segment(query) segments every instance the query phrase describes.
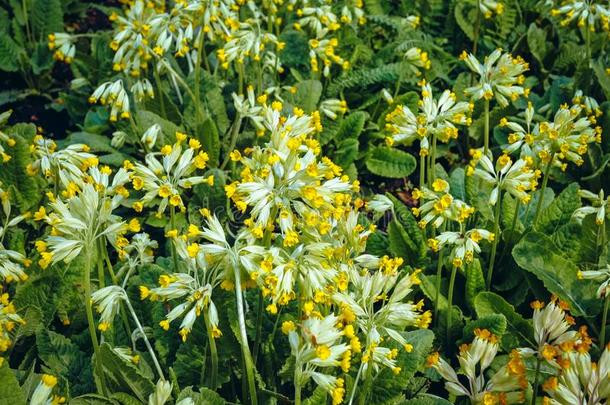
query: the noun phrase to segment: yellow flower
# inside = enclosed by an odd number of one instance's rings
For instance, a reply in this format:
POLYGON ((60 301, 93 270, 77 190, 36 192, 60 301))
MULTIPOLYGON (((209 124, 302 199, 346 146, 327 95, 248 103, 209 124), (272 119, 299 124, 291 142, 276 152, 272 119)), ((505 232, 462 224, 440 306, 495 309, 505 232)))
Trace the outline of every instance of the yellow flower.
POLYGON ((134 232, 140 232, 141 228, 140 222, 135 218, 134 218, 129 221, 128 226, 129 231, 134 232))
POLYGON ((42 383, 48 387, 53 388, 57 383, 57 379, 55 376, 47 374, 43 374, 41 378, 42 383))
POLYGON ((319 345, 316 349, 316 355, 319 359, 324 360, 328 359, 329 356, 330 358, 331 352, 327 345, 319 345))
POLYGON ((282 333, 286 334, 286 335, 290 333, 291 331, 295 331, 296 329, 294 322, 290 321, 284 321, 282 324, 281 329, 282 333))
POLYGON ((172 191, 170 186, 166 184, 165 184, 161 186, 158 191, 158 195, 163 198, 166 198, 170 196, 172 191))
POLYGON ((34 214, 34 220, 36 221, 40 221, 46 218, 46 210, 44 206, 41 206, 34 214))
POLYGON ((197 243, 193 243, 189 245, 188 244, 187 250, 189 257, 194 258, 196 257, 200 250, 200 245, 197 243))
POLYGON ((208 153, 204 152, 200 152, 194 157, 193 161, 193 165, 197 168, 200 169, 204 169, 209 159, 208 153))

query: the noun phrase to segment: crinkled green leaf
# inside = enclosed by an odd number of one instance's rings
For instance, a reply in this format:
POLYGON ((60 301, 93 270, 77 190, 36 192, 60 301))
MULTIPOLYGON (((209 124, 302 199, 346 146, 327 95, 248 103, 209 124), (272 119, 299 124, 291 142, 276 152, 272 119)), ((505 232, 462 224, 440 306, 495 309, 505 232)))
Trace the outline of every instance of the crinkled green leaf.
POLYGON ((415 158, 410 154, 400 150, 386 147, 375 147, 368 155, 365 162, 368 169, 371 173, 384 177, 395 178, 403 178, 408 176, 413 173, 417 166, 415 158))
POLYGON ((526 344, 530 346, 535 345, 533 328, 531 324, 523 318, 520 314, 516 312, 514 307, 497 294, 490 292, 480 292, 475 299, 475 309, 479 318, 487 317, 491 315, 502 314, 506 319, 508 332, 518 337, 521 344, 526 344))
POLYGON ((562 255, 550 238, 540 232, 531 232, 524 236, 520 242, 513 248, 513 257, 519 266, 533 274, 542 281, 549 291, 568 303, 572 314, 579 316, 594 316, 599 313, 601 301, 595 296, 596 287, 595 283, 589 280, 578 280, 577 275, 579 268, 567 258, 562 255))

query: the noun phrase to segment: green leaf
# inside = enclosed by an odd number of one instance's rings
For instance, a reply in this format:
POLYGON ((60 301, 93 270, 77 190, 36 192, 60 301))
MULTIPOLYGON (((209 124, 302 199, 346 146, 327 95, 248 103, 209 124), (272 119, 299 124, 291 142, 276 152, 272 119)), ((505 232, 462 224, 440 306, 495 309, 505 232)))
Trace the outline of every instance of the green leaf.
POLYGON ((367 114, 361 111, 356 112, 352 113, 343 119, 340 124, 339 128, 335 136, 335 141, 341 141, 348 138, 357 139, 360 135, 364 128, 366 120, 367 114))
POLYGON ((63 31, 63 12, 61 2, 61 0, 34 0, 31 6, 30 24, 36 35, 39 41, 45 41, 46 43, 48 33, 49 34, 63 31))
POLYGON ((474 307, 474 301, 479 292, 483 291, 485 288, 485 282, 484 278, 483 273, 479 259, 475 259, 465 267, 466 283, 465 288, 466 296, 466 300, 469 306, 472 308, 474 307))
POLYGON ((594 316, 599 313, 601 301, 595 295, 596 287, 594 282, 590 280, 578 280, 577 275, 579 268, 572 261, 561 255, 559 250, 548 236, 538 232, 531 232, 524 236, 520 242, 513 248, 513 257, 519 266, 533 274, 542 281, 549 291, 568 303, 572 314, 576 316, 594 316))
POLYGON ((546 234, 552 234, 559 226, 569 222, 575 210, 581 206, 581 200, 578 194, 579 187, 578 183, 572 183, 565 188, 551 203, 548 207, 542 211, 537 224, 536 225, 536 230, 546 234))
POLYGON ((455 20, 460 28, 472 42, 474 38, 474 25, 473 23, 476 19, 476 11, 473 7, 468 8, 468 4, 465 2, 457 2, 454 10, 454 14, 455 20))
POLYGON ((528 29, 527 34, 527 40, 530 51, 540 64, 542 66, 544 65, 543 61, 548 51, 546 43, 546 33, 544 29, 538 27, 535 23, 531 23, 528 29))
POLYGON ((83 355, 75 344, 74 344, 66 337, 46 329, 41 329, 36 334, 36 342, 38 350, 38 355, 45 365, 55 372, 62 375, 66 375, 71 365, 78 357, 83 355))
POLYGON ((366 166, 371 173, 384 177, 395 178, 403 178, 409 176, 415 169, 417 165, 415 158, 411 155, 401 150, 384 147, 376 147, 368 154, 366 161, 366 166))
POLYGON ((220 141, 217 127, 212 119, 208 118, 199 127, 195 136, 202 144, 203 151, 207 153, 209 157, 208 165, 211 167, 217 167, 219 163, 220 151, 220 141))
POLYGON ((398 403, 398 405, 452 405, 452 403, 447 400, 437 396, 430 394, 421 394, 414 398, 398 403))
POLYGON ((374 380, 372 391, 369 399, 372 404, 386 404, 395 403, 396 399, 400 398, 405 387, 413 377, 417 370, 421 368, 432 348, 434 338, 434 334, 431 330, 423 329, 407 332, 400 332, 407 342, 413 346, 413 350, 408 352, 394 342, 390 343, 399 349, 399 354, 396 359, 397 365, 402 370, 396 376, 390 369, 385 368, 378 374, 374 380))
POLYGON ((506 331, 508 323, 506 317, 502 314, 490 314, 473 321, 468 322, 464 328, 463 335, 464 342, 470 342, 474 337, 474 333, 475 329, 487 329, 495 335, 501 337, 506 331))
POLYGON ((25 211, 33 209, 38 206, 43 194, 42 189, 44 181, 38 176, 31 176, 27 174, 26 168, 32 161, 32 156, 29 149, 29 145, 36 133, 36 127, 32 124, 18 124, 6 130, 7 135, 13 138, 16 142, 14 146, 6 148, 6 153, 13 157, 7 162, 0 163, 0 180, 6 189, 8 188, 14 201, 21 211, 25 211))
POLYGON ((17 43, 6 33, 0 31, 0 70, 8 72, 14 72, 18 71, 20 67, 19 62, 19 56, 23 51, 17 43))
POLYGON ((298 107, 303 109, 306 113, 310 113, 316 110, 319 101, 322 93, 323 87, 321 82, 317 80, 306 80, 296 84, 295 86, 297 90, 293 98, 293 104, 298 107))
POLYGON ((610 76, 606 72, 605 66, 601 58, 592 63, 592 67, 595 74, 597 78, 597 82, 601 87, 607 100, 610 99, 610 76))
POLYGON ((317 386, 311 396, 310 396, 303 401, 303 405, 311 405, 326 404, 327 402, 327 392, 321 386, 317 386))
POLYGON ((192 387, 185 387, 180 393, 180 394, 176 400, 176 403, 186 398, 191 398, 196 405, 224 405, 226 402, 220 395, 213 391, 209 389, 203 387, 199 388, 199 392, 193 390, 192 387))
MULTIPOLYGON (((124 392, 133 395, 143 402, 147 402, 149 396, 154 390, 154 384, 142 374, 140 370, 133 364, 127 362, 118 356, 112 349, 109 344, 105 343, 100 346, 99 355, 99 359, 94 359, 95 362, 99 362, 103 371, 106 385, 110 392, 124 392)), ((98 367, 94 367, 95 371, 97 372, 98 367)))
POLYGON ((87 394, 71 399, 68 405, 121 405, 117 401, 95 394, 87 394))
POLYGON ((424 235, 415 218, 409 209, 398 199, 389 193, 385 195, 393 201, 395 218, 389 225, 395 229, 393 236, 387 235, 390 242, 390 249, 395 255, 403 257, 406 262, 415 266, 423 265, 427 257, 427 247, 424 235))
POLYGON ((54 61, 53 60, 52 53, 49 49, 47 44, 43 42, 39 42, 36 46, 32 55, 31 62, 32 70, 35 75, 40 75, 44 71, 50 69, 53 65, 54 61))
POLYGON ((286 45, 280 54, 280 59, 283 65, 289 68, 298 67, 304 67, 308 66, 309 62, 308 58, 304 58, 303 55, 307 55, 309 52, 308 38, 304 32, 289 29, 281 33, 280 40, 286 44, 286 45))
POLYGON ((2 366, 0 368, 0 403, 13 405, 26 405, 26 399, 13 372, 9 367, 7 361, 4 361, 2 366))
POLYGON ((402 66, 401 63, 392 63, 373 68, 365 68, 353 71, 333 81, 328 88, 328 95, 331 96, 337 95, 340 91, 357 87, 362 88, 375 84, 386 83, 394 83, 399 79, 402 66))
POLYGON ((510 333, 518 338, 520 343, 526 343, 531 346, 535 346, 533 326, 520 315, 516 312, 513 306, 507 302, 500 296, 491 292, 480 292, 475 299, 475 309, 478 317, 481 318, 492 315, 501 314, 506 318, 507 325, 507 329, 510 333))
POLYGON ((175 141, 175 133, 183 129, 172 122, 164 119, 152 112, 144 110, 139 110, 137 114, 137 122, 141 133, 143 133, 154 124, 158 124, 161 128, 161 135, 157 141, 157 145, 162 145, 172 143, 175 141))
POLYGON ((141 405, 141 401, 140 401, 136 398, 130 395, 125 393, 120 392, 118 393, 112 393, 110 397, 111 399, 116 401, 122 405, 141 405))
POLYGON ((334 154, 334 162, 340 166, 346 168, 352 163, 353 163, 357 156, 358 155, 359 143, 357 139, 345 139, 339 143, 337 148, 334 154))

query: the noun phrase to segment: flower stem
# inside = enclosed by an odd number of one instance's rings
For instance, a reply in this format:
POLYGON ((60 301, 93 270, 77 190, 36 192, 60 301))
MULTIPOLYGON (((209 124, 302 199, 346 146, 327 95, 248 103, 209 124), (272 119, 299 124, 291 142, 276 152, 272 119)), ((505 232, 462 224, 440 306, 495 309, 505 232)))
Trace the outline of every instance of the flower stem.
POLYGON ((541 362, 540 358, 541 357, 537 356, 537 360, 535 372, 534 377, 533 389, 532 394, 531 405, 535 405, 536 404, 536 400, 538 389, 539 384, 538 377, 540 372, 541 362))
POLYGON ((533 221, 533 225, 536 226, 541 211, 542 205, 544 198, 544 193, 546 189, 548 182, 550 171, 551 165, 554 159, 554 154, 547 164, 545 169, 543 181, 540 191, 539 199, 538 200, 534 218, 533 221))
POLYGON ((257 315, 256 326, 256 332, 254 345, 253 352, 253 361, 256 365, 260 347, 260 343, 262 331, 262 326, 264 313, 263 306, 263 295, 259 290, 258 297, 257 315))
POLYGON ((301 370, 300 365, 296 365, 295 368, 294 381, 295 397, 294 404, 297 405, 301 405, 301 370))
MULTIPOLYGON (((173 240, 170 240, 171 247, 171 251, 174 267, 174 271, 178 273, 178 261, 176 248, 174 243, 173 240)), ((175 230, 176 229, 175 220, 175 207, 171 205, 170 206, 170 226, 171 230, 175 230)))
POLYGON ((490 126, 490 120, 489 116, 490 104, 489 100, 485 100, 484 107, 485 111, 484 112, 485 119, 484 124, 485 122, 484 129, 484 152, 487 157, 488 155, 489 148, 490 126))
POLYGON ((420 190, 425 184, 425 164, 426 156, 420 152, 420 167, 419 180, 419 184, 420 190))
POLYGON ((367 368, 366 373, 365 381, 363 389, 359 397, 359 405, 365 405, 366 401, 367 398, 372 386, 372 376, 373 378, 371 364, 369 363, 367 368))
POLYGON ((439 254, 437 265, 436 280, 436 288, 434 308, 434 319, 437 326, 438 324, 438 317, 439 305, 441 285, 442 278, 443 256, 443 251, 442 248, 439 254))
POLYGON ((167 119, 167 113, 165 104, 164 95, 162 91, 162 88, 161 81, 159 73, 156 68, 153 68, 153 74, 155 82, 155 86, 156 86, 159 99, 162 117, 162 118, 167 119))
POLYGON ((599 336, 600 348, 604 348, 606 344, 606 340, 605 336, 606 332, 607 317, 608 311, 610 304, 610 294, 606 294, 605 299, 603 311, 602 321, 600 329, 600 338, 599 336))
POLYGON ((453 297, 455 280, 458 267, 453 266, 452 270, 449 284, 447 313, 446 330, 446 342, 450 342, 450 338, 452 323, 452 311, 453 297))
POLYGON ((492 245, 486 282, 486 290, 490 290, 491 286, 493 271, 494 267, 497 248, 500 238, 500 221, 502 198, 502 194, 500 190, 498 199, 496 203, 494 218, 494 239, 492 245))
POLYGON ((363 369, 364 363, 361 363, 354 381, 353 386, 348 404, 348 405, 352 405, 355 395, 360 378, 363 369))
POLYGON ((210 385, 211 390, 215 390, 217 386, 218 364, 218 355, 217 351, 216 342, 212 332, 212 326, 208 316, 207 311, 203 311, 204 320, 207 333, 211 356, 211 362, 210 385))
POLYGON ((235 285, 237 306, 239 326, 239 338, 244 362, 245 374, 247 378, 247 382, 251 405, 257 405, 256 387, 255 383, 253 362, 248 344, 244 309, 240 275, 240 267, 236 265, 234 266, 235 280, 235 285))
POLYGON ((92 256, 89 248, 85 248, 85 260, 83 272, 83 282, 84 290, 85 308, 89 332, 96 361, 95 362, 95 366, 98 370, 98 374, 100 379, 100 387, 97 387, 99 392, 104 395, 106 390, 103 375, 100 369, 101 364, 101 360, 99 356, 99 343, 95 326, 93 315, 91 299, 91 282, 90 277, 92 256))
POLYGON ((151 356, 154 365, 161 379, 165 381, 165 378, 157 358, 152 347, 136 314, 128 298, 126 298, 125 302, 132 317, 136 325, 142 336, 148 351, 151 356))

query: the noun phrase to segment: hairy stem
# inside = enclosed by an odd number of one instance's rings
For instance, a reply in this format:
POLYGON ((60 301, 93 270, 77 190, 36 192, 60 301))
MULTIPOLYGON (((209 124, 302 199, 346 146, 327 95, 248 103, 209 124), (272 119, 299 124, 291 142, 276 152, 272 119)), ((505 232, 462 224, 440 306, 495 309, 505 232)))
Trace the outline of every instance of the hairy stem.
POLYGON ((454 287, 456 275, 458 267, 453 266, 451 274, 450 279, 448 294, 447 318, 446 325, 446 340, 447 344, 450 341, 450 337, 452 324, 452 309, 453 301, 454 287))
POLYGON ((500 189, 499 194, 496 204, 494 216, 494 229, 493 227, 494 239, 492 245, 486 282, 486 289, 490 290, 492 280, 492 276, 494 267, 497 248, 500 238, 500 221, 502 198, 502 194, 500 189))
POLYGON ((533 386, 533 390, 532 394, 531 405, 535 405, 536 404, 536 400, 539 384, 538 378, 539 376, 541 364, 541 360, 538 354, 537 359, 536 368, 535 370, 533 386))
POLYGON ((214 338, 213 334, 213 330, 207 311, 203 311, 204 320, 207 333, 211 356, 210 386, 212 390, 216 389, 217 385, 218 365, 218 356, 215 338, 214 338))
POLYGON ((239 326, 239 337, 245 369, 244 374, 246 375, 248 388, 250 399, 250 403, 253 405, 257 405, 258 401, 257 402, 256 388, 254 374, 254 367, 248 343, 245 319, 245 314, 243 300, 244 300, 242 292, 240 274, 240 269, 238 265, 234 265, 235 281, 235 286, 237 306, 239 326))
POLYGON ((165 378, 157 358, 148 338, 136 314, 134 309, 131 304, 128 298, 125 301, 129 311, 135 323, 143 338, 144 342, 151 357, 154 365, 160 378, 165 381, 165 378))
POLYGON ((537 223, 538 219, 541 212, 542 205, 544 198, 544 193, 546 189, 548 182, 551 166, 554 159, 554 154, 547 164, 544 173, 543 183, 539 192, 540 193, 533 221, 534 227, 537 223))
POLYGON ((484 113, 485 119, 484 124, 485 122, 484 129, 484 152, 487 157, 488 155, 489 148, 490 126, 490 117, 489 119, 490 111, 489 113, 490 108, 490 104, 489 100, 485 100, 484 107, 484 113))

